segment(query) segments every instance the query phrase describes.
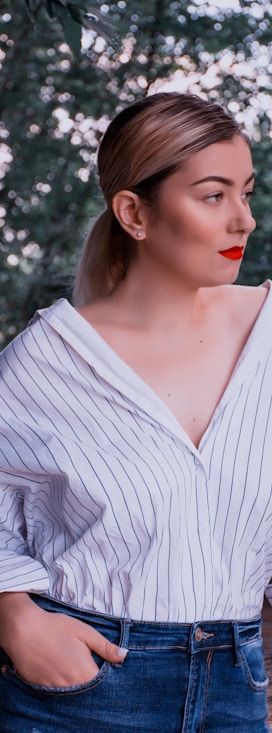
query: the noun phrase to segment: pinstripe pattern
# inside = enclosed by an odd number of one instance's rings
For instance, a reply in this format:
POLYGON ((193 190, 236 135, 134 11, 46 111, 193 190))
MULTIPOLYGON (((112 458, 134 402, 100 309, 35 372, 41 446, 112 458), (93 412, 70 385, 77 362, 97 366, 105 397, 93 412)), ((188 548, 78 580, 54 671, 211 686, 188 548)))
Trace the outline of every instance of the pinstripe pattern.
POLYGON ((0 397, 0 501, 1 535, 0 588, 47 593, 56 599, 84 608, 137 619, 190 622, 203 619, 250 618, 260 611, 264 587, 272 574, 271 471, 272 399, 272 293, 271 289, 234 373, 197 450, 166 406, 64 299, 39 312, 26 330, 3 351, 0 357, 1 382, 0 397))

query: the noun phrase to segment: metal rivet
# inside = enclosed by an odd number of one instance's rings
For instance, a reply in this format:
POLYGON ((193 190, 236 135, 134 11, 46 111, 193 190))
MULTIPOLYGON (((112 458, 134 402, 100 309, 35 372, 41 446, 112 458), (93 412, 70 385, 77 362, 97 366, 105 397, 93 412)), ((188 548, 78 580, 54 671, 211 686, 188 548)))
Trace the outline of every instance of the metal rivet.
POLYGON ((195 634, 195 638, 197 642, 201 642, 203 638, 203 633, 200 627, 197 627, 195 634))

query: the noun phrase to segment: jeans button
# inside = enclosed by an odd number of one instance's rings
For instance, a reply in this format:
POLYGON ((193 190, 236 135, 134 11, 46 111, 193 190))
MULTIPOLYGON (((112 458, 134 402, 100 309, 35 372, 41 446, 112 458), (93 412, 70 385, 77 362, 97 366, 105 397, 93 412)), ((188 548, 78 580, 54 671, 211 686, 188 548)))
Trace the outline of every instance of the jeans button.
POLYGON ((197 628, 195 632, 195 638, 197 642, 198 642, 202 641, 203 637, 203 633, 200 627, 197 627, 197 628))

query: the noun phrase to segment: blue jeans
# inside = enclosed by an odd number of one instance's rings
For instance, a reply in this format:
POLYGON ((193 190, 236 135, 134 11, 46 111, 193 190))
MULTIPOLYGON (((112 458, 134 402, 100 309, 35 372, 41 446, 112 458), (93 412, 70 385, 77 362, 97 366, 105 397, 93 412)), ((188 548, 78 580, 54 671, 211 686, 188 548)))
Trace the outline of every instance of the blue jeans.
POLYGON ((208 622, 189 624, 148 623, 109 617, 77 610, 36 596, 31 597, 46 610, 68 613, 92 625, 113 642, 128 648, 129 652, 124 662, 114 666, 94 655, 100 671, 89 683, 67 688, 45 688, 28 683, 17 674, 7 656, 2 652, 2 674, 0 678, 0 708, 1 712, 0 733, 159 733, 260 733, 270 730, 265 722, 267 677, 264 670, 260 619, 249 622, 208 622))

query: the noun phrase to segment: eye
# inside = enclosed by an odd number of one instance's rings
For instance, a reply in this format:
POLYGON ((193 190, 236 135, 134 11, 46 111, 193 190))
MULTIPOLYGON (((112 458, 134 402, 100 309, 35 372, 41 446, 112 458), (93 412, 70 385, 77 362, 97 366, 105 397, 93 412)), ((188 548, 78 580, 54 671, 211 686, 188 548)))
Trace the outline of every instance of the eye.
POLYGON ((249 202, 251 198, 254 194, 254 190, 252 188, 252 190, 244 192, 242 195, 242 199, 248 202, 249 202))
POLYGON ((215 203, 222 200, 223 198, 223 193, 221 192, 219 193, 214 193, 207 196, 206 199, 208 201, 215 202, 215 203))

